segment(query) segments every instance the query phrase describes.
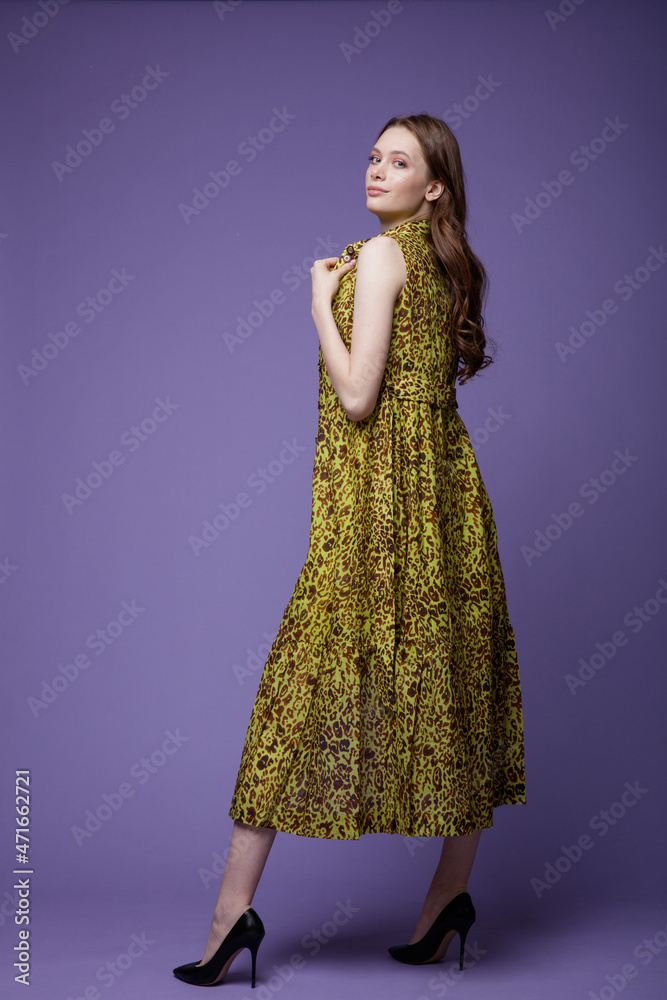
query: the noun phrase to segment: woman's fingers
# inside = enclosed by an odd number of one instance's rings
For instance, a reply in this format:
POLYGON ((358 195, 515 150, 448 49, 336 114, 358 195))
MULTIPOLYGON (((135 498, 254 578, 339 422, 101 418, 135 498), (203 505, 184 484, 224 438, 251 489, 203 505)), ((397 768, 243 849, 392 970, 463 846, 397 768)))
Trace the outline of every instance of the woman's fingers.
MULTIPOLYGON (((311 268, 311 272, 320 265, 326 267, 327 270, 331 270, 339 260, 339 257, 330 257, 328 258, 321 258, 315 261, 311 268)), ((355 260, 344 263, 340 269, 346 268, 350 269, 356 262, 355 260)))

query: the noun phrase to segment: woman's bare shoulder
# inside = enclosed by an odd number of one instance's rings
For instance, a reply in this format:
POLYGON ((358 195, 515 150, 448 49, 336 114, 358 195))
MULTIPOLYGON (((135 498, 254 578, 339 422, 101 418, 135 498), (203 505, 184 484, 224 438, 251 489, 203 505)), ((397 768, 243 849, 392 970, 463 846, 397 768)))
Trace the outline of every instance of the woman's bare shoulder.
POLYGON ((358 252, 358 262, 374 269, 391 268, 399 273, 405 273, 405 261, 402 250, 398 242, 390 236, 383 234, 378 234, 364 243, 358 252))
POLYGON ((367 256, 374 254, 396 255, 397 250, 401 257, 402 253, 399 242, 390 235, 379 234, 364 242, 359 251, 359 256, 363 255, 367 256))

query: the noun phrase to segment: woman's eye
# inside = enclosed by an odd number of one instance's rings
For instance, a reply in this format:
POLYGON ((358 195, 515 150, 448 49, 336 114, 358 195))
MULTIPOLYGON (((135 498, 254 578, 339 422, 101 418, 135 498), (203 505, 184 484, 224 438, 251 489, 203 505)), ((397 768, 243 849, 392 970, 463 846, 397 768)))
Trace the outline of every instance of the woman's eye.
MULTIPOLYGON (((373 162, 374 160, 378 160, 379 158, 376 154, 372 154, 368 157, 369 161, 373 162)), ((405 161, 403 161, 398 159, 392 162, 396 163, 394 164, 399 164, 402 166, 406 166, 405 161)))

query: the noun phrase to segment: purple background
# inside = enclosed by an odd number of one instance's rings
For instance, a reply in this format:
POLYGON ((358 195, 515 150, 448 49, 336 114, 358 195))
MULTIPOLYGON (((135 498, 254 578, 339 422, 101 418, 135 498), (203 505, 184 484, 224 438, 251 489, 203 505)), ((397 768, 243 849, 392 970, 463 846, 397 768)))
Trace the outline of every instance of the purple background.
POLYGON ((224 996, 459 998, 663 998, 667 969, 664 843, 665 673, 667 551, 664 532, 665 268, 641 270, 666 239, 664 58, 667 12, 660 2, 569 2, 551 26, 545 2, 409 2, 344 2, 243 2, 225 10, 209 2, 72 2, 44 22, 36 2, 0 6, 4 192, 0 226, 4 299, 2 600, 4 620, 0 971, 3 996, 25 995, 14 981, 14 769, 32 769, 32 996, 52 1000, 93 996, 164 998, 191 995, 170 968, 201 957, 232 824, 227 812, 261 667, 307 553, 317 409, 317 335, 310 316, 310 264, 288 283, 284 275, 312 254, 338 256, 345 244, 380 231, 365 207, 364 172, 377 131, 391 115, 425 111, 447 119, 459 142, 468 183, 470 242, 490 273, 486 328, 499 344, 496 364, 457 393, 495 511, 509 607, 517 638, 524 704, 528 804, 499 809, 482 839, 469 887, 479 914, 468 940, 477 947, 461 980, 436 980, 453 962, 421 969, 392 963, 385 947, 409 939, 438 856, 439 841, 377 835, 346 843, 278 835, 253 903, 268 929, 258 957, 258 988, 250 992, 247 951, 231 967, 224 996), (198 555, 189 540, 241 491, 252 500, 198 555), (241 170, 186 222, 180 208, 233 158, 241 170), (69 513, 63 499, 115 450, 123 460, 69 513), (315 955, 303 936, 326 924, 347 899, 358 910, 315 955), (547 889, 533 883, 585 834, 591 846, 547 889), (106 117, 109 130, 59 180, 54 166, 106 117), (610 298, 616 307, 562 361, 556 349, 610 298), (525 548, 574 502, 582 513, 532 557, 525 548), (124 602, 142 609, 135 620, 122 616, 101 656, 86 646, 87 637, 117 620, 124 602), (117 807, 79 844, 74 833, 107 794, 117 807), (96 972, 125 951, 136 933, 145 948, 120 974, 96 972), (620 801, 627 783, 644 789, 632 806, 615 806, 605 835, 594 817, 620 801), (611 141, 594 141, 586 170, 576 150, 602 135, 607 117, 621 125, 611 141), (512 222, 541 191, 541 212, 522 228, 512 222), (229 349, 227 337, 253 312, 251 334, 229 349), (306 961, 286 982, 277 970, 296 952, 306 961), (630 457, 602 480, 603 491, 589 484, 612 466, 616 449, 630 457), (549 198, 546 188, 567 168, 573 181, 549 198), (36 356, 76 320, 81 332, 36 356), (89 323, 76 307, 91 296, 100 310, 89 323), (264 132, 278 108, 289 113, 282 131, 264 132), (90 665, 62 680, 77 655, 88 652, 90 665), (171 415, 152 423, 157 399, 173 404, 171 415), (278 462, 284 440, 297 445, 292 464, 278 462), (268 467, 272 481, 259 493, 253 474, 268 467), (254 134, 262 147, 251 161, 242 143, 254 134), (106 292, 114 270, 133 277, 106 292), (647 605, 641 629, 631 624, 634 608, 647 605), (184 738, 163 753, 167 730, 184 738), (161 81, 137 91, 150 68, 161 81), (14 52, 10 36, 32 36, 14 52), (125 432, 143 423, 134 446, 125 432), (590 677, 572 691, 565 678, 590 677), (607 645, 622 630, 625 645, 607 645))

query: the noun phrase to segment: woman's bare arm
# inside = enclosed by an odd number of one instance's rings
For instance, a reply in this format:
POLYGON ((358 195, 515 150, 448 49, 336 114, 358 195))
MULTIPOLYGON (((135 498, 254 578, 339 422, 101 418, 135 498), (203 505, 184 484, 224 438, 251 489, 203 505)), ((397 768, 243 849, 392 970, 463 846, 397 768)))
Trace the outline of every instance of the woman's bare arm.
POLYGON ((329 377, 344 409, 350 419, 358 421, 369 415, 375 407, 389 349, 395 301, 407 279, 404 258, 399 246, 393 238, 380 235, 363 244, 358 254, 351 345, 349 353, 339 334, 331 309, 331 302, 344 268, 329 270, 338 258, 330 258, 316 262, 311 272, 313 279, 312 313, 329 377))

